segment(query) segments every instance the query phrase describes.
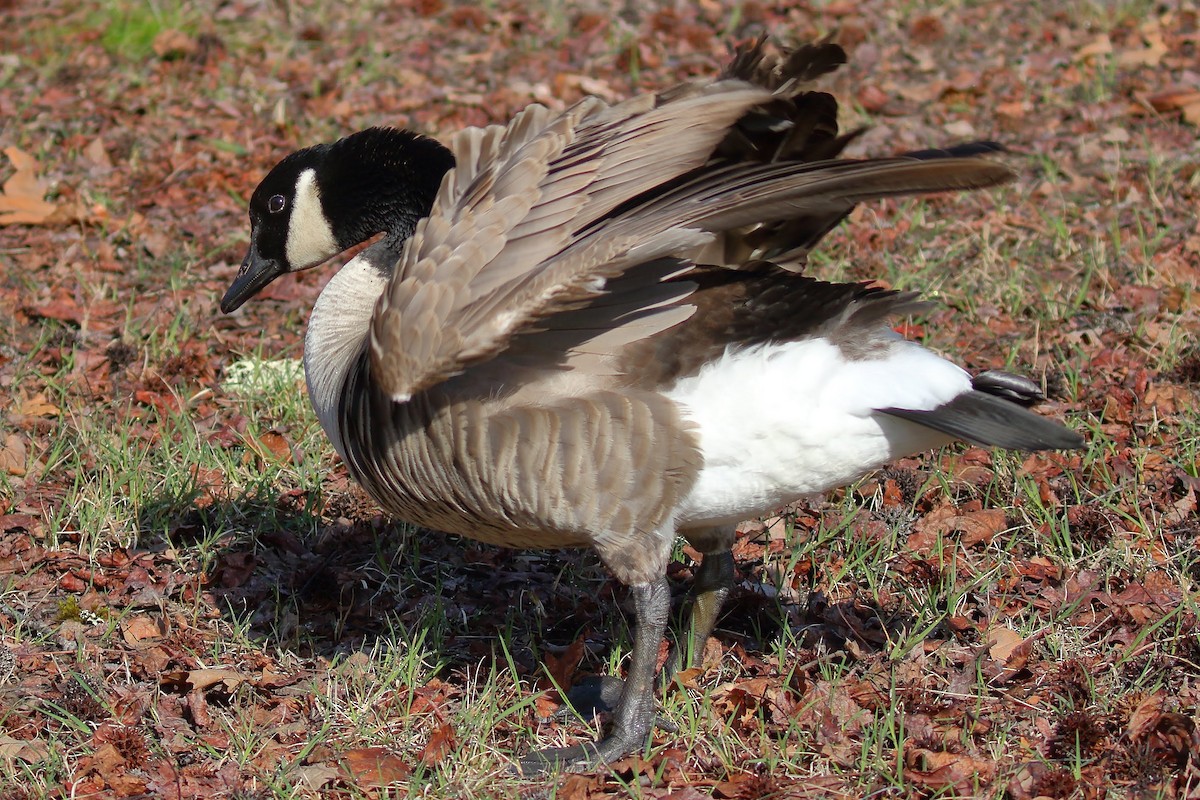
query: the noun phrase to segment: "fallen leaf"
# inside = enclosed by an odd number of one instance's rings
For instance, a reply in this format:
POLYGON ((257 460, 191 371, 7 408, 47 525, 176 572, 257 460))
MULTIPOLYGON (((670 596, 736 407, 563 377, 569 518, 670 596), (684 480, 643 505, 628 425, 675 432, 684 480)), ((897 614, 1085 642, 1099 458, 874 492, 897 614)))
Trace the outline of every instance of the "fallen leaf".
POLYGON ((289 776, 294 777, 297 784, 311 790, 316 791, 338 778, 342 773, 330 766, 323 764, 315 764, 289 769, 289 776))
POLYGON ((1127 735, 1131 741, 1137 741, 1145 738, 1158 724, 1159 718, 1163 714, 1164 699, 1161 694, 1154 694, 1148 696, 1141 701, 1132 713, 1126 728, 1127 735))
POLYGON ((4 151, 16 171, 4 184, 3 190, 0 194, 0 225, 26 224, 37 225, 44 224, 51 220, 58 208, 55 204, 44 200, 45 186, 37 175, 37 161, 31 156, 15 147, 7 147, 4 151))
POLYGON ((564 777, 562 784, 557 789, 555 796, 564 800, 590 800, 596 792, 601 790, 605 783, 605 775, 593 775, 569 774, 564 777))
POLYGON ((94 165, 103 169, 112 169, 113 165, 102 138, 98 137, 90 142, 83 150, 83 155, 94 165))
POLYGON ((177 691, 188 690, 203 690, 220 683, 224 683, 224 688, 228 693, 246 680, 240 673, 232 669, 216 668, 202 668, 193 670, 177 670, 165 673, 160 676, 160 683, 165 688, 177 691))
POLYGON ((573 685, 576 672, 583 656, 585 644, 582 634, 557 656, 550 652, 545 652, 544 661, 548 674, 555 685, 563 691, 567 690, 573 685))
POLYGON ((1008 662, 1016 650, 1025 640, 1015 631, 1010 628, 1001 626, 992 628, 987 633, 988 654, 994 659, 1001 662, 1008 662))
POLYGON ((1197 500, 1195 492, 1190 486, 1183 497, 1173 502, 1170 510, 1163 517, 1163 522, 1172 526, 1178 526, 1184 524, 1186 520, 1197 513, 1197 500))
MULTIPOLYGON (((661 800, 709 800, 709 798, 715 796, 715 786, 713 795, 707 794, 692 787, 689 786, 673 790, 666 794, 661 796, 661 800)), ((756 794, 742 795, 743 798, 759 798, 765 796, 761 793, 756 794)), ((774 794, 771 796, 780 797, 780 795, 774 794)))
POLYGON ((978 788, 988 782, 995 776, 996 766, 994 762, 975 758, 966 754, 937 751, 914 747, 906 747, 904 751, 904 777, 929 789, 938 790, 952 788, 958 793, 965 796, 975 796, 978 788))
POLYGON ((252 576, 258 562, 256 556, 250 551, 224 553, 218 559, 218 563, 214 570, 214 580, 217 584, 226 589, 232 589, 244 585, 252 576))
POLYGON ((729 775, 726 779, 713 786, 713 796, 733 800, 747 800, 764 797, 767 793, 763 777, 753 772, 738 772, 729 775))
POLYGON ((1113 49, 1111 40, 1107 34, 1102 34, 1090 42, 1077 50, 1074 57, 1076 61, 1083 61, 1096 56, 1112 54, 1113 49))
POLYGON ((34 537, 41 537, 43 532, 43 524, 41 518, 27 513, 0 514, 0 533, 6 533, 10 534, 17 531, 23 531, 34 537))
POLYGON ((122 635, 127 644, 135 646, 148 639, 158 639, 163 635, 163 631, 159 623, 145 614, 132 617, 122 624, 122 635))
POLYGON ((1009 628, 1001 626, 989 630, 985 639, 991 661, 983 665, 983 673, 993 685, 1003 684, 1012 679, 1024 668, 1028 662, 1036 636, 1024 639, 1016 632, 1009 628))
POLYGON ((62 295, 46 303, 36 306, 26 306, 22 310, 30 316, 42 319, 51 319, 71 323, 77 326, 81 324, 86 311, 70 296, 62 295))
POLYGON ((1184 120, 1193 125, 1200 125, 1200 90, 1188 88, 1175 88, 1155 94, 1147 98, 1152 108, 1159 112, 1180 111, 1184 120))
POLYGON ((14 738, 6 734, 0 734, 0 761, 11 765, 14 760, 18 760, 28 763, 35 763, 44 760, 48 754, 48 748, 45 741, 40 739, 23 740, 14 738))
POLYGON ((965 546, 969 546, 980 543, 990 543, 997 534, 1006 529, 1007 525, 1005 512, 1001 509, 984 509, 964 514, 954 520, 953 529, 962 532, 962 542, 965 546))
POLYGON ((1013 800, 1031 800, 1043 796, 1039 790, 1047 780, 1054 780, 1057 771, 1052 767, 1038 762, 1027 762, 1013 776, 1007 785, 1007 794, 1013 800))
POLYGON ((209 710, 209 704, 202 689, 196 688, 187 694, 186 700, 188 710, 196 727, 203 729, 211 727, 215 722, 209 710))
POLYGON ((1146 48, 1123 51, 1118 55, 1117 60, 1118 65, 1124 67, 1144 66, 1157 67, 1169 50, 1159 30, 1152 30, 1145 34, 1146 48))
POLYGON ((275 431, 267 431, 257 438, 247 438, 248 442, 259 457, 266 461, 282 463, 292 460, 292 450, 286 438, 281 434, 275 431))
POLYGON ((176 29, 169 28, 161 31, 155 38, 152 45, 155 54, 164 60, 175 60, 194 55, 199 51, 199 45, 194 38, 176 29))
POLYGON ((58 406, 49 401, 44 393, 39 392, 32 397, 17 404, 14 410, 18 414, 31 417, 58 417, 61 412, 58 406))
POLYGON ((128 762, 113 743, 105 742, 91 755, 80 760, 78 770, 81 775, 92 771, 98 774, 111 791, 108 796, 127 797, 144 794, 147 781, 139 775, 130 774, 128 762))
POLYGON ((377 788, 405 780, 412 773, 408 761, 382 747, 368 747, 349 750, 341 755, 342 766, 345 773, 361 788, 377 788))
POLYGON ((990 543, 996 535, 1007 528, 1006 515, 1002 509, 981 509, 963 512, 948 503, 936 508, 916 522, 908 541, 909 548, 919 552, 933 548, 939 540, 953 533, 960 533, 963 545, 970 546, 981 543, 990 543))
POLYGON ((419 756, 420 761, 427 766, 434 766, 438 764, 452 751, 457 747, 457 740, 452 726, 448 723, 442 723, 434 730, 419 756))
POLYGON ((16 433, 10 433, 0 447, 0 471, 7 475, 20 477, 25 475, 26 469, 27 450, 24 438, 16 433))

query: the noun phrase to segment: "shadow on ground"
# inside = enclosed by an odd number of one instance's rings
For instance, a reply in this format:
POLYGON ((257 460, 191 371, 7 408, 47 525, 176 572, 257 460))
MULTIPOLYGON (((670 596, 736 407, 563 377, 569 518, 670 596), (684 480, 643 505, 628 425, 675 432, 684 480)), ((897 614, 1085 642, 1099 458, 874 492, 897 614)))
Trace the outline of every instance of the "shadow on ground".
MULTIPOLYGON (((164 531, 159 540, 142 543, 198 553, 208 593, 224 618, 249 639, 308 658, 332 658, 370 650, 381 640, 421 638, 437 652, 442 671, 451 672, 499 658, 498 638, 523 674, 537 673, 546 653, 560 654, 581 637, 585 645, 580 673, 604 673, 610 649, 618 642, 628 645, 629 622, 624 589, 607 575, 591 550, 523 551, 498 548, 393 522, 373 513, 369 502, 352 493, 332 496, 322 516, 304 496, 248 497, 197 507, 191 498, 162 498, 143 507, 144 529, 164 531)), ((779 637, 790 630, 801 647, 824 653, 878 649, 907 628, 912 617, 888 612, 862 600, 830 603, 819 593, 811 593, 803 605, 782 603, 763 582, 762 563, 738 564, 739 579, 715 634, 727 646, 735 644, 758 659, 772 652, 779 637)), ((677 623, 686 616, 692 569, 677 562, 670 568, 677 623)))

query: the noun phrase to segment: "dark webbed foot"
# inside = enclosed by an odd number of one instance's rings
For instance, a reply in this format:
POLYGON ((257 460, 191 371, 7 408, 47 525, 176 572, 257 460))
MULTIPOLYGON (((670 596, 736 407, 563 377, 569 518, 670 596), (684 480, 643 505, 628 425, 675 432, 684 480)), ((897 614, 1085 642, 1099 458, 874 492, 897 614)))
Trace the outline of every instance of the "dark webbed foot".
MULTIPOLYGON (((609 714, 615 711, 625 684, 624 680, 611 676, 591 676, 579 681, 566 693, 563 705, 552 714, 551 720, 561 722, 574 715, 588 722, 602 714, 609 714)), ((678 726, 656 712, 653 726, 661 730, 673 733, 678 731, 678 726)), ((660 674, 659 684, 663 685, 663 675, 660 674)))
POLYGON ((562 721, 573 714, 585 720, 590 720, 601 714, 613 713, 617 706, 625 684, 622 679, 610 676, 591 676, 578 681, 564 696, 564 703, 550 718, 556 721, 562 721))
POLYGON ((530 776, 554 769, 569 772, 590 771, 604 764, 616 761, 644 747, 649 733, 649 725, 641 735, 635 732, 620 734, 615 731, 596 742, 581 744, 558 748, 549 748, 532 752, 520 760, 520 770, 523 776, 530 776))

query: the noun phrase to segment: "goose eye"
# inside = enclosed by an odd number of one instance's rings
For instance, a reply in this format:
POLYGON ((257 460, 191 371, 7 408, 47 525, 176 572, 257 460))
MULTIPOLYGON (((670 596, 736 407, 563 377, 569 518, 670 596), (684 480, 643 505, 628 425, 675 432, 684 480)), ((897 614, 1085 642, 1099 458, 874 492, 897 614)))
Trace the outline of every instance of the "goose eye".
POLYGON ((273 214, 279 213, 285 208, 286 200, 283 195, 273 195, 268 202, 268 211, 273 214))

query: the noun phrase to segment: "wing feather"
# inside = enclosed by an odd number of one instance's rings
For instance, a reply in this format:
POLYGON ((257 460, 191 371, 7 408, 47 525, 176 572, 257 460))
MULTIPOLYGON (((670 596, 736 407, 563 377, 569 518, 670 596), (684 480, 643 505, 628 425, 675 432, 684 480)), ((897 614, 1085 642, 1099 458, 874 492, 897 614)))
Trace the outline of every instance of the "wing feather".
MULTIPOLYGON (((503 350, 510 338, 549 309, 575 304, 601 291, 604 278, 632 266, 620 257, 643 242, 624 240, 588 250, 600 259, 556 258, 594 221, 628 200, 701 166, 735 120, 770 94, 738 81, 726 81, 676 103, 658 107, 643 99, 606 108, 599 100, 585 101, 556 116, 539 109, 518 116, 507 128, 492 127, 458 134, 451 142, 459 166, 445 178, 429 217, 419 223, 373 314, 369 349, 373 376, 392 398, 401 401, 503 350)), ((642 248, 646 261, 666 254, 661 247, 642 248)), ((674 239, 696 240, 697 232, 674 239)))
MULTIPOLYGON (((738 228, 804 218, 835 220, 863 199, 988 186, 1011 179, 1011 169, 996 161, 951 153, 939 158, 914 156, 887 159, 749 163, 709 160, 734 125, 752 109, 772 100, 772 93, 739 80, 725 80, 607 106, 597 99, 583 100, 560 114, 532 105, 507 125, 463 131, 451 141, 458 166, 445 177, 430 215, 418 224, 376 308, 371 323, 370 352, 372 375, 386 393, 400 402, 504 351, 517 334, 555 330, 542 324, 549 315, 569 314, 594 300, 612 279, 632 274, 622 285, 632 299, 662 277, 643 265, 669 259, 688 261, 722 243, 717 235, 738 228)), ((680 296, 642 314, 611 336, 595 330, 589 354, 668 328, 692 313, 680 296)), ((836 52, 806 56, 818 73, 836 52)), ((564 350, 558 363, 574 357, 564 350)))

